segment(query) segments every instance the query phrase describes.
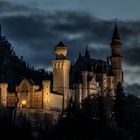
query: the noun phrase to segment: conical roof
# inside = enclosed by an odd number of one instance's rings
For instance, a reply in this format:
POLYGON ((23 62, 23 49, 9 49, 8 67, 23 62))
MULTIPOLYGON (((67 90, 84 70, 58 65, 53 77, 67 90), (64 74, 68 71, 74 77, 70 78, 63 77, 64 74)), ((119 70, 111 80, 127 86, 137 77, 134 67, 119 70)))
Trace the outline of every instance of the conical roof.
POLYGON ((56 60, 57 59, 65 59, 67 54, 67 48, 65 44, 64 46, 64 44, 61 40, 55 47, 56 60))
POLYGON ((112 38, 112 41, 119 40, 120 40, 120 38, 117 25, 117 20, 116 18, 114 30, 112 38))
POLYGON ((61 41, 54 47, 66 47, 66 45, 61 41))

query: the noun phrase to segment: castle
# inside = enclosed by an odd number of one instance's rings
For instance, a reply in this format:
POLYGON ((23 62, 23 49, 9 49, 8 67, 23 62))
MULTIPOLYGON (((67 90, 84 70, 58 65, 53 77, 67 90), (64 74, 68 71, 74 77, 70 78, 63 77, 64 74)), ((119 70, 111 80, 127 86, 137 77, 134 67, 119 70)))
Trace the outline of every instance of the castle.
POLYGON ((87 46, 83 57, 81 53, 74 64, 67 58, 67 53, 68 49, 66 45, 64 45, 62 41, 55 46, 55 50, 56 58, 52 61, 53 77, 52 82, 49 80, 42 80, 42 84, 38 85, 31 79, 26 78, 26 77, 21 80, 15 87, 15 92, 10 92, 7 90, 9 85, 5 82, 0 82, 0 105, 7 107, 24 108, 38 109, 49 110, 58 110, 60 111, 64 109, 68 106, 70 100, 72 99, 76 104, 80 106, 85 98, 90 95, 93 96, 97 94, 106 93, 109 89, 110 94, 114 95, 114 91, 118 82, 123 83, 123 70, 122 68, 121 43, 117 26, 116 22, 112 38, 111 47, 111 56, 107 57, 106 61, 101 60, 92 58, 89 53, 87 46), (50 89, 51 85, 52 83, 52 87, 50 89))

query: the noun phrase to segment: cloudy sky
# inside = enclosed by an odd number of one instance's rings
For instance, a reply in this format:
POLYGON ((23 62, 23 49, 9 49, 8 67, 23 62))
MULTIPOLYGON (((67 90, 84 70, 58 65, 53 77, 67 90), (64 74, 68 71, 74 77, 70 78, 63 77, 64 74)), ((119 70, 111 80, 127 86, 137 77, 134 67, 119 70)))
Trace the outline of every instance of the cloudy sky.
POLYGON ((87 43, 89 50, 92 57, 106 59, 106 57, 110 55, 110 45, 114 24, 114 19, 117 18, 118 20, 118 26, 122 43, 123 43, 122 49, 122 53, 124 57, 123 65, 125 85, 128 87, 129 91, 136 89, 136 91, 140 91, 140 14, 140 7, 139 9, 140 1, 138 0, 95 0, 17 0, 0 0, 0 22, 2 26, 2 34, 6 36, 11 43, 18 56, 23 56, 26 61, 30 63, 37 68, 39 67, 50 68, 52 59, 55 58, 54 51, 54 47, 61 39, 68 47, 69 52, 68 56, 70 60, 75 60, 79 52, 84 53, 85 47, 87 43))

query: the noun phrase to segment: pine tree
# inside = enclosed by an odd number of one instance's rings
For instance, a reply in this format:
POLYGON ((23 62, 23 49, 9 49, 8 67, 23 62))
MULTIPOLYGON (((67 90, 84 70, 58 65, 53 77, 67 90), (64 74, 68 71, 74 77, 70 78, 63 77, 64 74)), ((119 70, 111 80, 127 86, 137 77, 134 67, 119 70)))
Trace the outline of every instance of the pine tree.
POLYGON ((105 101, 105 106, 104 104, 105 108, 104 106, 105 110, 105 114, 107 118, 107 119, 111 119, 112 115, 113 107, 113 96, 111 92, 111 89, 107 88, 106 90, 105 101))

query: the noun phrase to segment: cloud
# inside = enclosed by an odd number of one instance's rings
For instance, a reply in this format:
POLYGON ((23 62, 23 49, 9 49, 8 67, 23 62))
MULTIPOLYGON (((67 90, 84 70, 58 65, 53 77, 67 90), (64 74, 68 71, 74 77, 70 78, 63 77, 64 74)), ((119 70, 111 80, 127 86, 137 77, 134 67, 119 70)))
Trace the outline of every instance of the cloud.
MULTIPOLYGON (((72 58, 76 58, 80 50, 81 50, 85 49, 85 45, 88 44, 90 49, 96 51, 92 48, 97 44, 102 48, 103 41, 105 44, 105 41, 110 39, 106 37, 108 33, 103 33, 106 35, 99 35, 100 31, 102 32, 104 25, 101 25, 101 21, 89 15, 77 12, 63 12, 55 11, 55 12, 44 14, 28 15, 19 15, 0 17, 0 19, 5 31, 5 34, 12 40, 14 40, 15 44, 19 44, 14 46, 15 49, 21 54, 20 50, 25 50, 29 52, 30 52, 30 56, 31 62, 36 62, 35 64, 37 65, 42 62, 40 60, 42 60, 42 55, 45 55, 44 59, 49 60, 53 59, 52 56, 54 56, 53 48, 59 40, 63 40, 69 47, 69 57, 72 58), (102 42, 100 40, 99 38, 102 38, 102 42), (38 60, 34 61, 36 57, 38 60), (89 29, 90 26, 94 26, 90 28, 89 29), (99 33, 98 31, 99 28, 99 33), (104 38, 102 37, 105 36, 104 38)), ((25 58, 30 57, 25 54, 25 58)), ((92 56, 92 52, 94 53, 96 52, 90 51, 92 56)), ((42 63, 44 62, 43 60, 42 63)))
POLYGON ((140 58, 140 47, 134 46, 131 48, 124 48, 124 60, 128 65, 135 66, 140 66, 140 60, 139 62, 140 58))
POLYGON ((127 85, 126 88, 126 93, 135 95, 139 97, 140 97, 140 85, 138 84, 133 84, 131 85, 127 85))
MULTIPOLYGON (((110 44, 112 36, 114 25, 114 21, 106 20, 102 20, 95 16, 91 16, 91 15, 84 12, 68 11, 55 11, 51 12, 35 13, 31 12, 27 15, 23 14, 16 14, 10 15, 0 16, 0 20, 3 28, 3 34, 6 34, 7 38, 11 41, 18 55, 23 55, 27 61, 30 61, 33 65, 37 66, 42 65, 46 66, 50 66, 50 61, 55 58, 54 50, 54 46, 61 40, 68 45, 69 53, 68 57, 72 60, 77 58, 79 51, 84 54, 85 45, 88 44, 91 56, 105 59, 109 55, 111 55, 110 48, 110 44)), ((134 66, 140 66, 139 57, 140 47, 140 43, 139 39, 140 35, 140 21, 120 21, 118 24, 120 34, 123 45, 122 47, 124 59, 124 61, 127 65, 134 66)), ((18 8, 24 11, 25 10, 32 11, 32 7, 28 8, 28 7, 24 8, 24 6, 16 8, 18 5, 13 5, 9 3, 8 8, 13 10, 18 8)), ((2 11, 5 8, 1 8, 2 11)), ((2 7, 6 6, 1 6, 2 7)))
POLYGON ((0 11, 1 13, 13 11, 11 12, 15 11, 19 11, 17 10, 24 11, 22 10, 26 11, 24 10, 29 10, 26 6, 20 5, 17 6, 16 4, 16 6, 10 2, 6 1, 0 1, 0 11))
POLYGON ((32 4, 31 6, 29 1, 27 6, 27 3, 26 5, 23 3, 21 4, 17 2, 17 3, 11 1, 5 0, 1 0, 0 3, 0 15, 3 16, 7 15, 8 13, 8 15, 17 14, 22 14, 37 13, 42 13, 43 11, 37 7, 37 6, 32 3, 32 4))
POLYGON ((129 21, 121 21, 120 24, 120 30, 122 34, 123 39, 125 39, 125 41, 129 41, 127 39, 131 37, 134 37, 135 35, 135 38, 139 37, 140 33, 140 21, 139 20, 133 21, 127 20, 129 21))

